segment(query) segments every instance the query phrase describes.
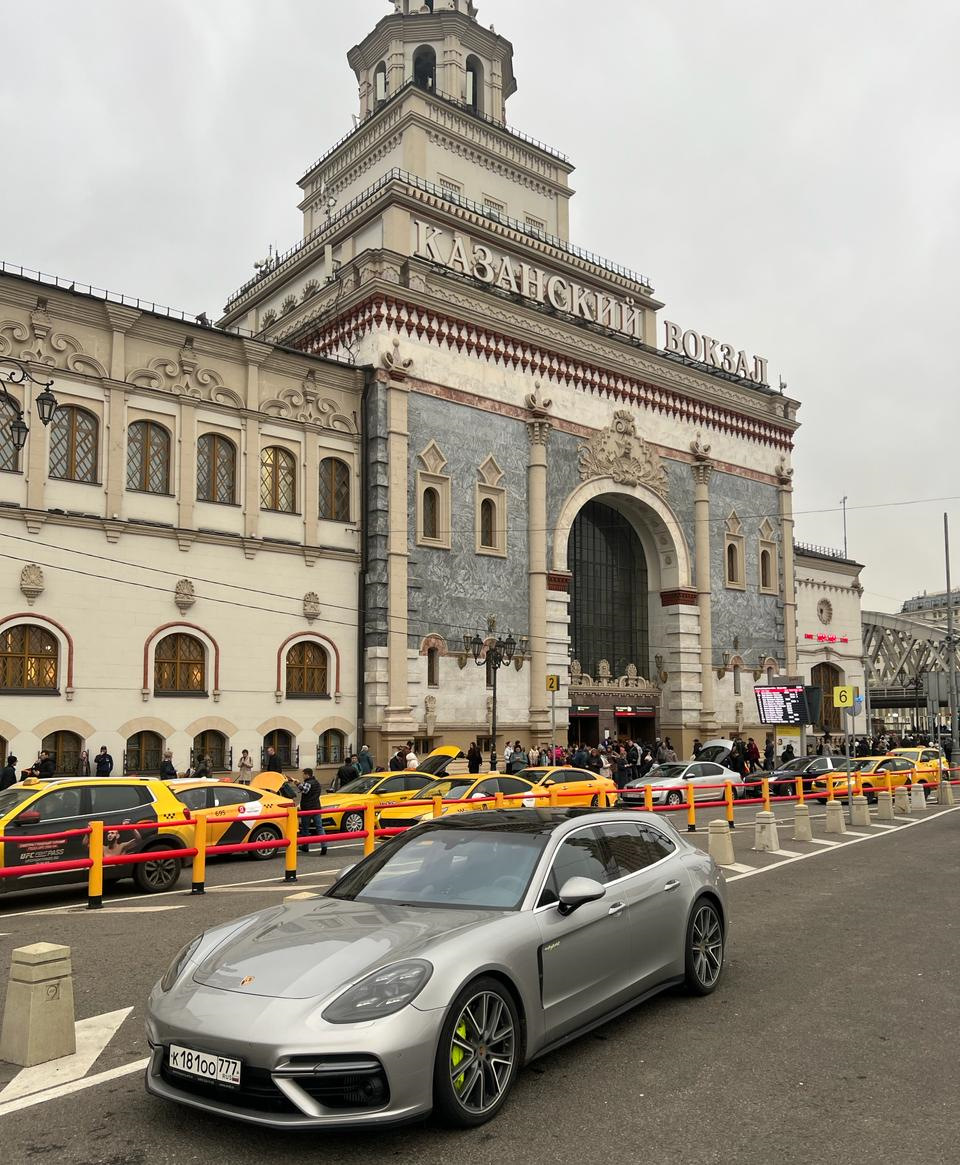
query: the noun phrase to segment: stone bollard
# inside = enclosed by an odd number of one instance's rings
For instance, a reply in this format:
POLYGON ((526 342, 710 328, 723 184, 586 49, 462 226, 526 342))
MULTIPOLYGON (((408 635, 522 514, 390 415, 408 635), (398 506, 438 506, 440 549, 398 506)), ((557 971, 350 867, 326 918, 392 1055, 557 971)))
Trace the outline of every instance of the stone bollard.
POLYGON ((76 1047, 74 1001, 70 947, 47 943, 38 943, 13 950, 0 1041, 0 1060, 22 1067, 29 1067, 74 1054, 76 1047))
POLYGON ((898 815, 910 815, 910 789, 906 786, 898 786, 895 791, 895 813, 898 815))
POLYGON ((870 818, 869 805, 867 797, 863 795, 854 795, 852 800, 851 823, 855 826, 867 826, 871 825, 870 818))
POLYGON ((877 807, 878 805, 877 820, 886 822, 894 820, 893 796, 888 790, 882 790, 877 793, 877 807))
POLYGON ((710 855, 718 865, 727 866, 735 864, 735 859, 731 831, 726 819, 717 819, 709 821, 708 834, 708 847, 710 855))
POLYGON ((812 830, 810 818, 810 810, 808 805, 804 803, 795 806, 794 828, 793 841, 812 842, 812 830))
POLYGON ((779 850, 778 829, 775 816, 772 812, 763 811, 756 813, 755 824, 755 839, 754 850, 761 852, 773 852, 779 850))
POLYGON ((939 803, 943 806, 948 807, 953 807, 955 803, 953 787, 948 780, 944 780, 940 787, 939 803))
POLYGON ((924 786, 919 783, 915 783, 911 786, 910 795, 910 813, 921 813, 926 811, 926 799, 924 786))
POLYGON ((826 832, 829 834, 842 834, 846 833, 846 824, 844 818, 844 808, 842 802, 838 800, 827 801, 826 810, 826 832))

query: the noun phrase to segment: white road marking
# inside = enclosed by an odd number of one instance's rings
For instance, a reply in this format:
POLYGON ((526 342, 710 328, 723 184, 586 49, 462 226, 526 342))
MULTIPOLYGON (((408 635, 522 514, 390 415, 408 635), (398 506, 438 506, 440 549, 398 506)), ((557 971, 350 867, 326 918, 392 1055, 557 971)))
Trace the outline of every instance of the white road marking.
POLYGON ((872 828, 882 830, 895 830, 899 828, 896 824, 872 822, 870 824, 872 828))
POLYGON ((844 836, 848 837, 859 838, 863 838, 873 836, 871 835, 862 833, 847 829, 845 832, 844 836))
POLYGON ((756 867, 736 862, 729 865, 723 865, 721 868, 725 870, 729 870, 739 874, 743 874, 754 871, 756 867))
POLYGON ((92 915, 109 914, 144 914, 157 913, 185 909, 186 905, 175 905, 135 906, 129 907, 105 906, 97 910, 88 912, 86 906, 78 904, 56 908, 51 908, 51 913, 71 914, 79 912, 88 913, 92 915))
POLYGON ((149 1062, 148 1058, 105 1071, 101 1073, 52 1088, 24 1097, 0 1104, 0 1117, 41 1103, 60 1098, 133 1073, 145 1070, 149 1062))
POLYGON ((64 1085, 84 1078, 134 1008, 130 1007, 90 1018, 76 1023, 76 1053, 22 1070, 0 1091, 0 1111, 5 1103, 64 1085))
MULTIPOLYGON (((956 806, 936 813, 912 820, 899 830, 870 834, 845 835, 853 839, 844 843, 830 841, 830 845, 854 846, 869 840, 882 840, 893 835, 893 832, 900 832, 904 829, 918 826, 943 816, 957 811, 960 806, 956 806)), ((826 851, 816 850, 766 866, 754 869, 749 872, 739 873, 727 879, 729 883, 745 878, 768 873, 788 865, 822 855, 826 851)))
POLYGON ((770 852, 778 856, 789 857, 796 857, 801 855, 797 851, 793 851, 782 849, 778 849, 770 852))
POLYGON ((812 844, 816 844, 830 847, 844 844, 835 840, 816 838, 811 839, 812 844))

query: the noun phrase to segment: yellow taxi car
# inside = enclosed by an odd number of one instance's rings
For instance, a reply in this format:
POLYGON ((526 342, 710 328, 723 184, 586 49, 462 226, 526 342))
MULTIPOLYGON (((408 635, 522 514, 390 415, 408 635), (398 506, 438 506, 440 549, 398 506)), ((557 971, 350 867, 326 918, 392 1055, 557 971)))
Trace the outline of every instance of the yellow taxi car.
POLYGON ((328 832, 358 832, 364 830, 364 810, 367 805, 406 800, 418 795, 421 789, 432 782, 434 778, 429 772, 403 771, 370 773, 351 782, 334 793, 326 794, 321 797, 324 830, 328 832))
POLYGON ((906 747, 890 750, 887 755, 904 758, 908 760, 915 771, 911 782, 924 784, 925 796, 929 797, 931 792, 931 786, 939 783, 941 764, 945 769, 948 763, 945 756, 939 748, 933 747, 906 747))
MULTIPOLYGON (((238 784, 207 779, 189 780, 168 781, 168 786, 191 812, 203 811, 207 821, 207 844, 211 846, 277 841, 284 836, 285 818, 264 821, 260 819, 265 815, 284 814, 291 802, 290 798, 271 791, 238 784), (242 816, 242 821, 222 820, 242 816)), ((266 846, 261 849, 248 851, 247 856, 257 860, 265 860, 279 856, 282 851, 276 847, 266 846)))
MULTIPOLYGON (((48 780, 27 779, 0 792, 0 831, 3 867, 33 866, 86 859, 88 852, 88 837, 48 837, 66 832, 85 829, 94 820, 104 822, 104 856, 188 848, 192 843, 193 827, 163 824, 185 820, 187 810, 167 783, 160 780, 115 777, 102 779, 48 780), (142 825, 142 829, 118 831, 110 828, 122 824, 142 825)), ((105 883, 131 876, 138 889, 148 894, 169 891, 179 879, 183 863, 176 859, 160 859, 104 869, 105 883)), ((0 878, 0 894, 87 881, 87 870, 82 870, 41 872, 0 878)))
MULTIPOLYGON (((893 788, 905 783, 905 779, 912 774, 912 762, 906 758, 890 756, 874 756, 852 760, 850 769, 855 781, 859 780, 863 793, 871 803, 875 803, 877 792, 888 788, 888 774, 893 788)), ((838 766, 832 771, 813 780, 810 787, 810 794, 822 804, 829 799, 828 781, 832 781, 835 799, 848 799, 847 774, 843 758, 835 758, 838 766)))
POLYGON ((559 793, 573 794, 562 799, 561 805, 613 805, 617 796, 615 782, 586 771, 568 768, 524 769, 520 775, 497 774, 448 776, 425 786, 414 796, 417 804, 382 810, 379 816, 380 828, 404 828, 433 816, 433 805, 419 803, 439 796, 446 802, 464 802, 445 806, 442 813, 458 813, 491 807, 498 792, 514 799, 507 802, 508 806, 530 808, 548 805, 547 797, 537 796, 555 787, 559 793))

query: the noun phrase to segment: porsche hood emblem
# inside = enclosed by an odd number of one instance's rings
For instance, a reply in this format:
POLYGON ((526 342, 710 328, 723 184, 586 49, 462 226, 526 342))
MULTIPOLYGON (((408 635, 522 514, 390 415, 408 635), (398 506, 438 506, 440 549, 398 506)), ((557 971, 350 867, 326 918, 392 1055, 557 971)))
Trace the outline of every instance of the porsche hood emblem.
POLYGON ((243 978, 240 984, 241 987, 246 987, 253 983, 255 978, 254 976, 248 976, 243 978))

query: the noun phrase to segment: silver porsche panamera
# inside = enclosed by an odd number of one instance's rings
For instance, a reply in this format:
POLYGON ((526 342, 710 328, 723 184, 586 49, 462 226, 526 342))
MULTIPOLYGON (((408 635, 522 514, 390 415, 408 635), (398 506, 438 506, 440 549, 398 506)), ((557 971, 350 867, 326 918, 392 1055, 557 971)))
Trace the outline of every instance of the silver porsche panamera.
POLYGON ((206 932, 180 952, 149 998, 147 1029, 152 1052, 145 1082, 154 1095, 235 1119, 277 1128, 355 1127, 405 1122, 433 1111, 447 1124, 466 1127, 484 1123, 501 1109, 522 1065, 672 985, 683 984, 695 996, 713 992, 723 972, 727 926, 723 876, 710 857, 693 846, 660 817, 626 810, 546 809, 483 811, 429 821, 396 837, 340 877, 322 898, 270 908, 206 932))

